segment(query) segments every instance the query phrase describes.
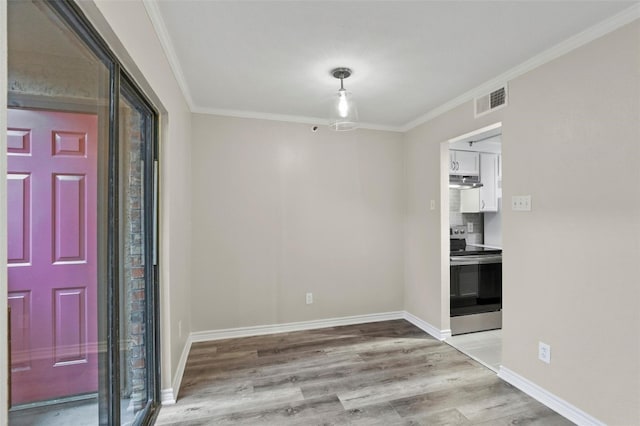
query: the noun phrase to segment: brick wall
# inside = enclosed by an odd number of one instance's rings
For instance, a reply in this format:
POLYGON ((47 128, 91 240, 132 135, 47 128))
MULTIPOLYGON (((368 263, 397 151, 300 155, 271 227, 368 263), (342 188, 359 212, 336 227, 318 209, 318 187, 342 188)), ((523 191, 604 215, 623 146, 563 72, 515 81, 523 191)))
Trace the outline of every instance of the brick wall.
POLYGON ((143 144, 142 123, 140 114, 127 108, 125 129, 126 153, 122 167, 125 174, 125 194, 123 199, 126 203, 124 210, 125 217, 123 233, 124 245, 124 308, 125 336, 121 336, 126 345, 124 364, 126 369, 123 389, 131 399, 130 407, 136 412, 144 407, 147 397, 145 360, 146 356, 145 327, 146 318, 145 297, 144 241, 143 166, 143 159, 142 154, 143 144))

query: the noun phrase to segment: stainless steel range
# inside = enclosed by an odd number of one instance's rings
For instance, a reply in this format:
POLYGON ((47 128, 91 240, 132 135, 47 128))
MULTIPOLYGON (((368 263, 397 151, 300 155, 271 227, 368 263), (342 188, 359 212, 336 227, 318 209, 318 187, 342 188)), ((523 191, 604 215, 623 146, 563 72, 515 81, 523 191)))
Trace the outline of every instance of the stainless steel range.
POLYGON ((465 227, 461 226, 450 227, 450 305, 451 327, 452 335, 501 328, 502 322, 501 313, 502 303, 502 250, 475 245, 467 244, 465 227))

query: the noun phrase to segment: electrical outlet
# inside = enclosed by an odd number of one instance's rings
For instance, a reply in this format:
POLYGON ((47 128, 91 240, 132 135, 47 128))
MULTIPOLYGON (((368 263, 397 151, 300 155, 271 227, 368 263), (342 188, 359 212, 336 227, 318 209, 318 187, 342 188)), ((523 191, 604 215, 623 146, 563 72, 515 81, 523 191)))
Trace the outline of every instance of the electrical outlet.
POLYGON ((436 208, 436 204, 435 200, 430 200, 430 210, 435 210, 436 208))
POLYGON ((550 345, 547 344, 542 342, 539 342, 538 353, 538 358, 542 361, 548 364, 550 363, 551 359, 551 349, 550 345))
POLYGON ((473 233, 474 227, 474 226, 473 222, 468 222, 467 225, 467 233, 473 233))
POLYGON ((183 336, 182 335, 182 321, 180 320, 178 321, 179 337, 183 336))
POLYGON ((311 293, 306 293, 306 304, 312 304, 313 302, 313 294, 311 293))

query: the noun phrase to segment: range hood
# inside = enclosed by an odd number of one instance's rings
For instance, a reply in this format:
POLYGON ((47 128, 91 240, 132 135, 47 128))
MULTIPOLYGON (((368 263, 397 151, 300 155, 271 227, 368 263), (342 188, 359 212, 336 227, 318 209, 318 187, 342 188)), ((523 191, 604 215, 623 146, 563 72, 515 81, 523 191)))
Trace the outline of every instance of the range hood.
POLYGON ((467 189, 478 188, 483 186, 480 180, 479 176, 471 176, 453 175, 449 175, 449 188, 454 189, 467 189))

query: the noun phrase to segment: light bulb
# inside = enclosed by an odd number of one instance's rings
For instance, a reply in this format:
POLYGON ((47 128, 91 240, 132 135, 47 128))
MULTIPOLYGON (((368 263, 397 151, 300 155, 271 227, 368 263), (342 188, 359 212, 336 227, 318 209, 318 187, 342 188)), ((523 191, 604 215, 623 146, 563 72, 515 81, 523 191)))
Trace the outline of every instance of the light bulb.
POLYGON ((339 97, 338 108, 338 110, 340 117, 344 118, 348 116, 349 108, 347 100, 347 96, 346 91, 345 89, 340 89, 338 93, 339 97))

